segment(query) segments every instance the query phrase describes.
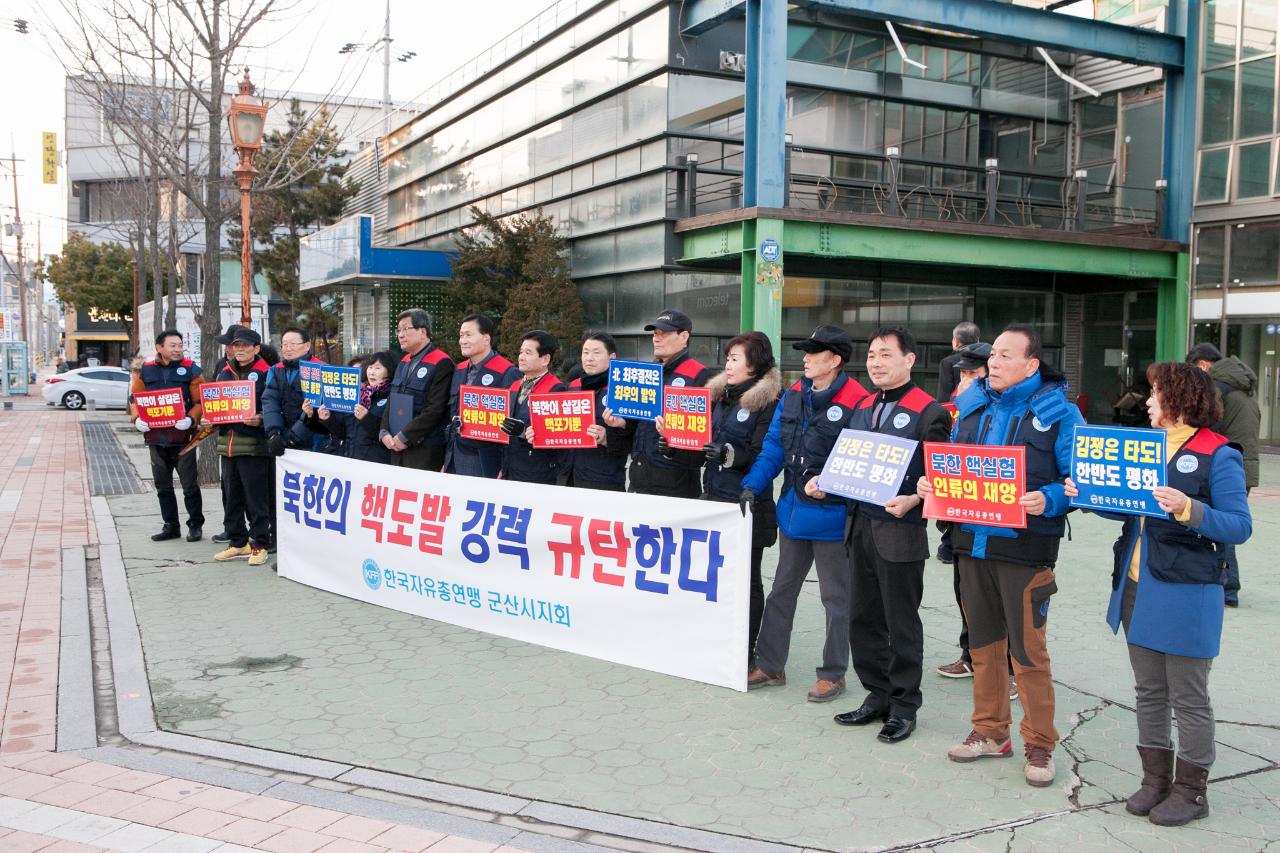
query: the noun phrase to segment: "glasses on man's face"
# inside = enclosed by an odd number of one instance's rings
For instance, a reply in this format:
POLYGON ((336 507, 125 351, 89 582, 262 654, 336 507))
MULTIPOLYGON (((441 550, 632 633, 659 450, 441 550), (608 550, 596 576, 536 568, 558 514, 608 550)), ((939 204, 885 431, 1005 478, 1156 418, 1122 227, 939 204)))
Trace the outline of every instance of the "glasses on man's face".
POLYGON ((411 333, 415 330, 413 326, 409 326, 407 327, 398 327, 396 331, 397 335, 403 335, 411 333))

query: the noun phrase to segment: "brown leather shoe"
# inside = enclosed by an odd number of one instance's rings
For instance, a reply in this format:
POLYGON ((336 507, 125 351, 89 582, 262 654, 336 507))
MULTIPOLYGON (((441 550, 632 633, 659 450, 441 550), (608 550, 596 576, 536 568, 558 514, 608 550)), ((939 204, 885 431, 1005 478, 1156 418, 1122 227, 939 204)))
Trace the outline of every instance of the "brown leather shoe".
POLYGON ((1126 809, 1129 813, 1139 816, 1147 816, 1154 807, 1166 799, 1170 791, 1174 764, 1174 753, 1172 749, 1153 747, 1138 746, 1143 772, 1143 776, 1140 788, 1126 800, 1126 809))
POLYGON ((943 677, 954 678, 972 678, 974 674, 973 666, 971 662, 962 657, 953 663, 937 667, 936 672, 943 677))
POLYGON ((841 677, 833 681, 819 678, 807 694, 808 701, 818 703, 831 701, 845 692, 845 679, 841 677))
POLYGON ((747 684, 748 690, 771 686, 781 686, 786 684, 785 672, 780 672, 775 674, 767 672, 758 667, 751 670, 748 674, 747 684))

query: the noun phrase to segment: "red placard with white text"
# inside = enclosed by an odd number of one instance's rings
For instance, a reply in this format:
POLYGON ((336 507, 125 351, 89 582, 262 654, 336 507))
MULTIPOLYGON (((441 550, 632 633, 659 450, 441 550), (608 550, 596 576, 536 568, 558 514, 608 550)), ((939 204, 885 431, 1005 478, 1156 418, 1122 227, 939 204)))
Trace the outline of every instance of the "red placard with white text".
POLYGON ((1025 446, 990 446, 925 442, 924 447, 924 475, 934 487, 934 494, 924 502, 923 517, 956 522, 1021 529, 1026 527, 1026 509, 1018 502, 1025 492, 1025 446))
POLYGON ((587 428, 595 423, 595 396, 591 391, 538 395, 530 395, 528 400, 531 425, 534 431, 532 446, 536 449, 584 449, 597 447, 596 441, 587 432, 587 428))
POLYGON ((186 417, 185 403, 180 389, 166 389, 163 390, 143 392, 134 394, 133 398, 140 417, 149 427, 154 429, 171 428, 186 417))
POLYGON ((200 385, 202 401, 203 419, 205 423, 220 424, 243 423, 256 415, 255 382, 247 380, 208 382, 200 385))
POLYGON ((463 438, 492 443, 509 444, 509 436, 501 431, 500 426, 510 415, 510 391, 482 386, 462 385, 459 391, 459 416, 462 422, 460 434, 463 438))
POLYGON ((664 386, 663 423, 664 435, 669 446, 679 450, 701 450, 712 439, 710 390, 704 388, 690 387, 664 386))

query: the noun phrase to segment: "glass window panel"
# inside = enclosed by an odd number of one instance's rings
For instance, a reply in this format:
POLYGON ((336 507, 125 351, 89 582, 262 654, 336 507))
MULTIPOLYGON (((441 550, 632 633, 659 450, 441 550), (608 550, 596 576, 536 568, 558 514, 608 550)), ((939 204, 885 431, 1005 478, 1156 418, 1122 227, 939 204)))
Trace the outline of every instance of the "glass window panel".
POLYGON ((1207 72, 1203 76, 1203 84, 1201 118, 1201 144, 1208 144, 1225 141, 1233 138, 1233 123, 1235 80, 1235 66, 1207 72))
POLYGON ((950 340, 951 331, 958 322, 965 319, 965 304, 969 288, 924 284, 886 281, 882 284, 880 306, 880 323, 885 324, 902 324, 908 326, 919 340, 924 342, 950 340))
POLYGON ((1273 0, 1245 0, 1241 41, 1241 57, 1245 58, 1253 55, 1274 53, 1276 49, 1277 3, 1273 0))
POLYGON ((1054 294, 1048 292, 978 287, 975 293, 973 321, 993 340, 1001 329, 1013 322, 1031 323, 1040 332, 1043 343, 1050 345, 1061 344, 1061 324, 1054 294))
POLYGON ((702 132, 712 132, 712 126, 719 119, 721 131, 727 126, 723 122, 725 116, 742 112, 744 100, 744 81, 738 80, 695 76, 684 74, 671 74, 670 78, 668 110, 670 130, 696 130, 702 132))
POLYGON ((1241 146, 1238 151, 1237 183, 1237 197, 1242 199, 1269 195, 1270 179, 1271 141, 1241 146))
POLYGON ((1224 267, 1224 241, 1225 229, 1221 226, 1197 228, 1197 253, 1195 275, 1197 285, 1210 285, 1222 283, 1224 267))
POLYGON ((1209 67, 1233 61, 1236 56, 1236 47, 1240 9, 1239 0, 1209 0, 1205 5, 1205 33, 1204 66, 1209 67))
POLYGON ((1112 160, 1115 156, 1115 130, 1091 134, 1081 137, 1080 143, 1079 160, 1081 164, 1112 160))
POLYGON ((1240 80, 1241 94, 1239 139, 1272 134, 1275 105, 1275 58, 1271 57, 1240 64, 1240 80))
POLYGON ((1081 118, 1081 132, 1088 132, 1114 126, 1117 124, 1116 95, 1109 95, 1100 98, 1092 99, 1081 102, 1080 114, 1081 118))
POLYGON ((1253 223, 1233 227, 1231 236, 1230 281, 1243 283, 1268 283, 1276 281, 1280 274, 1280 222, 1253 223))
MULTIPOLYGON (((783 291, 782 332, 784 339, 796 339, 807 338, 816 326, 823 323, 838 322, 856 339, 865 340, 879 325, 879 302, 877 298, 875 282, 870 280, 812 279, 788 275, 783 291)), ((783 347, 783 355, 788 364, 800 364, 800 355, 788 345, 783 347)))
POLYGON ((1229 165, 1230 148, 1200 151, 1199 176, 1196 198, 1197 203, 1220 201, 1227 200, 1227 181, 1229 165))

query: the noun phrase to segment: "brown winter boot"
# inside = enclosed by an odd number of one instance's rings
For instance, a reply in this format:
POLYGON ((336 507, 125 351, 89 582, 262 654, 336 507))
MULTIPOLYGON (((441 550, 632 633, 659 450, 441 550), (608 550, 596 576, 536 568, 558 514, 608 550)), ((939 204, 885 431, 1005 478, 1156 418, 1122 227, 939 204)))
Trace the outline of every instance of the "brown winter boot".
POLYGON ((1169 796, 1150 810, 1149 819, 1152 823, 1163 826, 1182 826, 1193 820, 1205 817, 1209 814, 1206 792, 1209 769, 1191 763, 1179 757, 1176 762, 1174 781, 1169 796))
POLYGON ((1140 816, 1147 816, 1153 807, 1165 800, 1171 789, 1174 760, 1173 749, 1138 746, 1143 772, 1141 787, 1126 801, 1126 809, 1129 813, 1140 816))

